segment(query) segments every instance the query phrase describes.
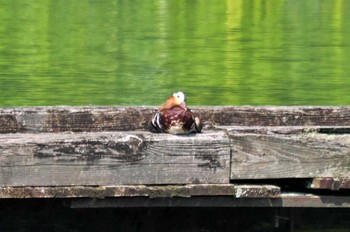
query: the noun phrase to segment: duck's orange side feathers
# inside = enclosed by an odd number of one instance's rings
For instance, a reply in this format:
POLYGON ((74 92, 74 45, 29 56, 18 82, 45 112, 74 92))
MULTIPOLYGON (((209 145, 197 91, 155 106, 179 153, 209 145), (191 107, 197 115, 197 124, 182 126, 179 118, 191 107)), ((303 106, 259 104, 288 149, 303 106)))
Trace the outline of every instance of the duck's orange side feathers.
POLYGON ((185 102, 178 98, 174 96, 170 96, 163 105, 160 109, 159 111, 169 110, 170 109, 176 106, 178 106, 187 111, 185 102))
POLYGON ((174 106, 178 106, 181 102, 180 103, 179 99, 174 96, 170 96, 163 105, 160 109, 160 111, 167 110, 173 108, 174 106))

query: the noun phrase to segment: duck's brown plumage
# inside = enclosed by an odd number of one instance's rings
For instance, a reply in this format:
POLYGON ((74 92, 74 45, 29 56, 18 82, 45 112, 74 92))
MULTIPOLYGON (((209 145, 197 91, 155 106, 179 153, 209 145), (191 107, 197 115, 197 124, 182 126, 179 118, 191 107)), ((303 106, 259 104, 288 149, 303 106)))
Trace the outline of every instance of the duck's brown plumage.
POLYGON ((186 108, 185 102, 178 98, 174 96, 170 96, 164 104, 159 110, 153 117, 150 123, 150 130, 153 132, 161 132, 175 134, 186 134, 194 132, 201 132, 202 126, 199 116, 195 114, 190 110, 186 108))

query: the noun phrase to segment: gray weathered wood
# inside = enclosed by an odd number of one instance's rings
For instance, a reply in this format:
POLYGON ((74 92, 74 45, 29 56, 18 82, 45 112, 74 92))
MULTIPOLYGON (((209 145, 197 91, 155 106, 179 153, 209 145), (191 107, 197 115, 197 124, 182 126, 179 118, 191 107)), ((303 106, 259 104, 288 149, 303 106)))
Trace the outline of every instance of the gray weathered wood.
POLYGON ((309 133, 318 134, 336 135, 345 134, 350 134, 350 126, 216 126, 217 129, 228 130, 232 134, 257 134, 280 135, 311 134, 309 133))
POLYGON ((297 207, 318 208, 322 207, 327 208, 350 208, 350 196, 315 195, 314 194, 296 193, 283 193, 277 198, 240 198, 220 196, 206 196, 186 198, 156 198, 152 199, 141 197, 143 198, 113 198, 99 199, 79 198, 71 199, 70 204, 68 203, 71 208, 104 208, 127 207, 279 207, 297 207))
POLYGON ((20 186, 31 185, 76 185, 143 184, 228 183, 229 179, 314 178, 322 177, 347 178, 350 173, 350 157, 349 152, 350 140, 349 127, 314 126, 282 127, 222 127, 218 130, 184 136, 178 136, 163 134, 153 134, 146 132, 117 132, 30 134, 1 134, 0 139, 0 185, 20 186), (230 168, 229 161, 231 151, 232 163, 230 168))
POLYGON ((216 131, 208 131, 204 133, 179 136, 164 134, 155 134, 148 132, 106 132, 84 133, 56 133, 26 134, 0 134, 0 186, 50 186, 83 185, 150 184, 229 183, 230 161, 230 148, 228 138, 224 132, 216 131))
MULTIPOLYGON (((314 188, 335 190, 349 188, 350 164, 350 107, 193 107, 192 110, 200 114, 205 125, 204 133, 180 136, 146 133, 147 124, 157 107, 77 107, 59 106, 50 107, 0 108, 0 196, 23 195, 42 197, 46 194, 53 197, 64 196, 97 197, 116 196, 120 193, 120 189, 107 187, 108 191, 93 186, 181 184, 197 184, 192 186, 159 188, 155 187, 147 187, 147 191, 138 186, 127 189, 142 197, 167 197, 178 196, 187 197, 206 192, 210 195, 223 192, 225 188, 203 188, 201 184, 227 184, 233 180, 290 178, 309 178, 313 180, 309 187, 314 188)), ((254 192, 246 192, 236 189, 235 196, 247 194, 252 196, 254 192)), ((231 194, 231 186, 225 189, 231 194)))
POLYGON ((153 107, 80 107, 59 106, 55 107, 34 107, 12 108, 0 108, 0 133, 8 133, 19 132, 23 133, 58 132, 72 131, 77 132, 108 131, 125 131, 142 130, 147 127, 147 123, 151 116, 157 109, 153 107))
POLYGON ((338 177, 346 177, 350 176, 350 134, 342 133, 333 128, 248 128, 226 127, 230 136, 232 149, 231 179, 264 179, 291 178, 338 177))
MULTIPOLYGON (((79 107, 57 106, 55 107, 31 107, 9 108, 0 108, 0 133, 4 133, 23 132, 28 133, 51 132, 59 132, 72 131, 76 132, 91 131, 122 131, 147 130, 147 124, 151 117, 158 107, 98 107, 94 106, 88 107, 79 107)), ((350 126, 350 107, 311 107, 307 106, 297 107, 257 107, 207 106, 202 107, 192 107, 192 110, 199 114, 207 128, 210 127, 223 125, 230 126, 336 126, 350 126)))
POLYGON ((134 185, 104 186, 69 186, 47 187, 0 187, 0 198, 80 198, 84 197, 89 198, 124 197, 139 197, 160 198, 187 197, 208 196, 227 196, 241 198, 277 198, 280 194, 280 187, 269 185, 244 185, 222 184, 203 184, 195 185, 191 184, 189 185, 172 185, 156 186, 134 185))

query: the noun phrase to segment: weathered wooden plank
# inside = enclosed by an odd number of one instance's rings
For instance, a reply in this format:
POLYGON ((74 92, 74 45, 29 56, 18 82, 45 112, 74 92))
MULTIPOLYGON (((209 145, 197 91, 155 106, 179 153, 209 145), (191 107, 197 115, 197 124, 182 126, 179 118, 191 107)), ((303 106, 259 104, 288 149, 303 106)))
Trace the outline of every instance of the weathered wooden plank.
POLYGON ((195 185, 191 184, 189 185, 174 185, 156 186, 134 185, 104 186, 68 186, 46 187, 0 187, 0 198, 84 198, 82 197, 91 198, 122 197, 138 197, 161 198, 186 197, 207 196, 226 196, 242 198, 277 198, 280 194, 280 187, 269 185, 244 185, 222 184, 213 184, 195 185))
POLYGON ((233 134, 240 134, 244 133, 249 134, 261 134, 280 135, 307 134, 311 133, 326 134, 330 135, 332 134, 336 135, 345 134, 350 134, 350 126, 217 126, 216 129, 229 130, 233 134))
MULTIPOLYGON (((157 109, 157 107, 98 107, 94 106, 88 107, 80 107, 58 106, 56 107, 32 107, 10 108, 0 108, 0 133, 26 132, 27 133, 52 132, 60 132, 71 131, 76 132, 91 131, 122 131, 143 130, 147 130, 147 124, 152 115, 157 109)), ((306 106, 298 107, 243 107, 221 106, 206 106, 202 107, 194 107, 191 109, 201 115, 203 121, 207 128, 223 125, 246 126, 312 126, 316 125, 323 126, 350 126, 350 107, 310 107, 306 106)))
POLYGON ((80 132, 105 131, 125 131, 142 130, 146 128, 149 119, 156 109, 151 107, 69 107, 60 106, 56 107, 34 107, 12 108, 4 108, 0 109, 0 133, 26 132, 28 133, 51 132, 63 132, 67 131, 80 132))
MULTIPOLYGON (((282 128, 280 132, 278 128, 255 128, 251 134, 248 130, 227 127, 231 139, 232 151, 231 179, 262 179, 291 178, 340 177, 348 177, 350 174, 350 134, 324 133, 325 128, 322 128, 321 133, 317 130, 304 128, 294 129, 296 128, 282 128)), ((328 127, 329 131, 334 131, 334 130, 328 127)))
POLYGON ((339 178, 316 178, 312 179, 311 184, 310 182, 309 188, 316 189, 324 189, 335 190, 346 189, 350 189, 350 177, 343 177, 339 178))
POLYGON ((295 207, 301 208, 305 207, 310 208, 318 208, 322 207, 327 208, 350 208, 350 196, 345 196, 319 195, 300 193, 282 193, 279 198, 240 198, 221 196, 203 196, 187 198, 155 198, 151 199, 147 198, 113 198, 99 199, 79 198, 71 199, 70 204, 70 208, 105 208, 128 207, 279 207, 286 207, 290 208, 295 207))
POLYGON ((201 107, 195 108, 208 125, 220 125, 243 126, 311 126, 315 125, 324 126, 350 126, 350 107, 338 107, 326 106, 322 107, 314 106, 251 106, 235 107, 231 106, 223 107, 217 106, 215 107, 201 107))
POLYGON ((84 133, 56 133, 26 134, 0 134, 0 186, 38 186, 95 185, 140 184, 152 184, 229 183, 230 157, 229 139, 223 131, 212 131, 203 133, 180 136, 165 134, 155 134, 148 132, 106 132, 84 133))

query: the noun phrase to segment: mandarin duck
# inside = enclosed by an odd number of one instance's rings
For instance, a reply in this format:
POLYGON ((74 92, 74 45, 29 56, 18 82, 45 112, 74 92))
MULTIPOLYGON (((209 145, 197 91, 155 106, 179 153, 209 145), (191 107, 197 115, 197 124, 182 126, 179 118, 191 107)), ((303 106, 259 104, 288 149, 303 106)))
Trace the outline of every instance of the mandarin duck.
POLYGON ((149 124, 149 128, 151 132, 161 132, 173 134, 188 134, 194 132, 201 132, 203 126, 200 119, 198 115, 194 114, 190 109, 186 108, 186 95, 182 92, 178 92, 170 96, 159 110, 159 111, 155 113, 152 119, 149 124))

